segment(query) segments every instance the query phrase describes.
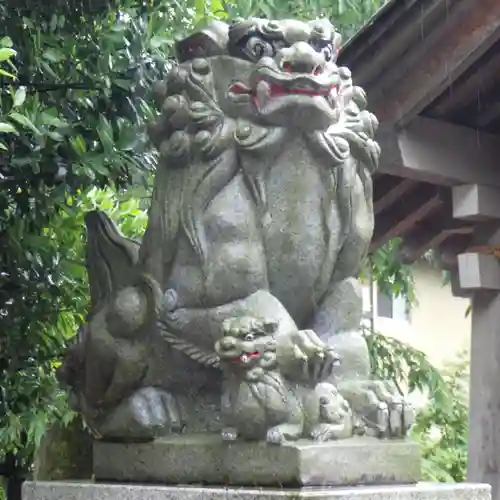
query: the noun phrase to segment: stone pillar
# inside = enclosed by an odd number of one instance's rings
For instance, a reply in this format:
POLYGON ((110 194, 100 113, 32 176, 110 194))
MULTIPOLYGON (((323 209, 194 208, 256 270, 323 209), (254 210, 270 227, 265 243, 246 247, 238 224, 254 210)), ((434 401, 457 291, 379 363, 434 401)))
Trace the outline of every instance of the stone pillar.
POLYGON ((453 213, 455 218, 475 221, 474 244, 467 252, 458 256, 458 269, 459 285, 463 292, 471 293, 472 303, 471 360, 470 369, 470 400, 468 466, 468 481, 488 483, 492 486, 492 500, 500 500, 500 254, 496 248, 500 243, 500 189, 477 185, 456 186, 453 190, 453 213))

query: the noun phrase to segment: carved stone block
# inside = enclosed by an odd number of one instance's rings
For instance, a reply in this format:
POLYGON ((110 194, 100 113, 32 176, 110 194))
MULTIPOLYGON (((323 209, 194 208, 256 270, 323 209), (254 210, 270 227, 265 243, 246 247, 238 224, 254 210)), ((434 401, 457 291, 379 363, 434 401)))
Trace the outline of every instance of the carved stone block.
POLYGON ((455 186, 452 188, 453 200, 453 218, 474 221, 482 221, 494 219, 498 219, 500 213, 499 188, 474 184, 455 186))
POLYGON ((460 283, 460 287, 465 290, 500 290, 500 267, 498 259, 493 255, 488 255, 477 253, 470 252, 458 255, 458 272, 460 283))
POLYGON ((219 487, 215 488, 207 488, 180 486, 154 486, 95 484, 87 483, 28 482, 24 485, 23 500, 188 500, 288 500, 292 498, 298 500, 447 500, 491 500, 491 486, 471 484, 422 484, 407 486, 393 486, 338 488, 270 489, 257 488, 253 489, 219 487))
POLYGON ((420 456, 417 444, 403 440, 381 440, 373 438, 355 438, 320 444, 305 440, 279 446, 258 442, 223 443, 218 435, 187 435, 163 438, 150 443, 133 444, 96 442, 94 450, 94 472, 97 481, 123 481, 177 484, 225 484, 229 485, 278 487, 367 485, 376 484, 417 483, 420 479, 420 456))

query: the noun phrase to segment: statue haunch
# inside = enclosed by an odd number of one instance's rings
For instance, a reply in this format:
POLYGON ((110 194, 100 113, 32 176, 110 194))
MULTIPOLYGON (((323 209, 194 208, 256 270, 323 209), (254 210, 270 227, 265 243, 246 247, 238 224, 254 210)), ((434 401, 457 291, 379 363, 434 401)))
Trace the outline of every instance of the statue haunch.
MULTIPOLYGON (((222 325, 227 318, 250 317, 267 318, 278 326, 272 336, 288 359, 279 369, 285 387, 308 385, 312 372, 319 376, 331 351, 316 346, 318 337, 340 355, 341 364, 329 378, 365 426, 378 436, 404 437, 413 419, 409 406, 389 383, 371 380, 367 346, 359 330, 362 310, 358 276, 372 236, 373 220, 371 175, 377 166, 380 150, 374 138, 378 122, 366 108, 365 92, 352 84, 349 69, 336 66, 340 37, 328 21, 272 21, 254 19, 228 24, 217 22, 177 43, 178 62, 152 90, 161 112, 148 131, 160 154, 146 232, 140 245, 125 239, 103 213, 88 215, 88 268, 93 307, 77 343, 70 349, 59 376, 71 389, 72 399, 98 437, 122 440, 150 439, 170 432, 221 431, 220 396, 224 379, 214 344, 221 339, 222 325)), ((300 432, 336 437, 328 418, 317 427, 300 432)), ((287 419, 276 418, 277 436, 288 435, 280 425, 292 425, 287 419)), ((264 372, 267 381, 273 372, 264 372)))

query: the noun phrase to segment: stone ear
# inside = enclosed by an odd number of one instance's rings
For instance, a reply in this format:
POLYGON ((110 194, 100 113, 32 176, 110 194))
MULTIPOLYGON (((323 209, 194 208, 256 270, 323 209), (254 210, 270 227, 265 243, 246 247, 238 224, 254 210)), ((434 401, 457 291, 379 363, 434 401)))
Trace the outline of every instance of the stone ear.
POLYGON ((181 63, 197 58, 205 58, 219 55, 223 55, 227 53, 228 34, 229 27, 226 23, 219 21, 213 21, 201 30, 177 42, 175 48, 178 61, 181 63))

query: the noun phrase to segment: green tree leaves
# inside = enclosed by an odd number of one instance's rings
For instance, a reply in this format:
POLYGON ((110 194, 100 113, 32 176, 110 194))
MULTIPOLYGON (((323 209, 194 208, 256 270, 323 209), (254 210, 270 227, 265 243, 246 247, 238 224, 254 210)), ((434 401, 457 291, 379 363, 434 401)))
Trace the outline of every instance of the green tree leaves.
POLYGON ((468 412, 468 356, 462 356, 455 362, 446 367, 443 373, 430 363, 424 353, 407 344, 381 334, 367 331, 365 336, 369 349, 372 362, 372 372, 375 377, 384 380, 392 380, 402 393, 417 391, 427 397, 427 405, 417 413, 416 423, 412 431, 412 437, 421 444, 423 462, 422 467, 423 479, 428 481, 459 482, 465 481, 467 464, 468 412))
POLYGON ((25 102, 27 93, 26 92, 26 87, 24 86, 20 86, 20 87, 16 89, 14 93, 12 107, 15 108, 20 106, 25 102))
POLYGON ((6 61, 16 54, 16 51, 10 48, 1 48, 0 51, 0 62, 6 61))

